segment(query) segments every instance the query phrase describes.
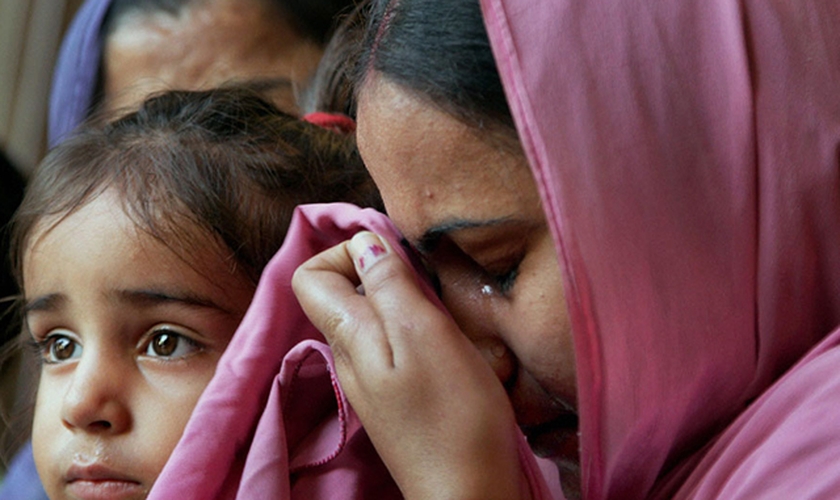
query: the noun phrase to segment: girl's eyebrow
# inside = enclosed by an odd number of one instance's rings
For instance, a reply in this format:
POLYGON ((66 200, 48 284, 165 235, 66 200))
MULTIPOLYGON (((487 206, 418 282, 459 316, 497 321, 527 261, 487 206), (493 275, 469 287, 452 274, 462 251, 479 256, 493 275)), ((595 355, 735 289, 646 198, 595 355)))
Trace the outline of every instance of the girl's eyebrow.
POLYGON ((26 302, 23 311, 25 316, 32 312, 46 312, 55 311, 61 308, 66 303, 67 299, 66 295, 59 293, 53 293, 34 298, 26 302))
POLYGON ((157 289, 130 289, 116 290, 114 294, 118 301, 128 303, 142 307, 151 307, 163 304, 174 303, 196 308, 200 308, 215 309, 227 313, 231 312, 219 305, 211 299, 207 297, 187 291, 181 291, 157 289))
MULTIPOLYGON (((162 304, 173 303, 185 305, 190 307, 199 308, 215 309, 227 313, 232 312, 208 298, 190 292, 153 289, 141 289, 135 290, 128 289, 124 290, 115 290, 114 295, 118 301, 135 305, 141 307, 151 307, 162 304)), ((35 312, 55 312, 64 306, 68 299, 66 295, 61 293, 52 293, 37 297, 26 302, 23 311, 25 315, 35 312)))

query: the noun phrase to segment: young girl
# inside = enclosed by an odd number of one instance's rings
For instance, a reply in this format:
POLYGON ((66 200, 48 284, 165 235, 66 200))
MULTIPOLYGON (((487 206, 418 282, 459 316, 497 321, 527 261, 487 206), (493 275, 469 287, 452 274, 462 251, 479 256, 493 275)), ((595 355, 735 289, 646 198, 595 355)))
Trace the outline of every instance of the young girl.
POLYGON ((23 294, 24 331, 31 337, 43 362, 35 409, 33 441, 35 460, 45 488, 51 498, 144 498, 175 445, 199 395, 214 373, 215 365, 247 309, 264 266, 282 244, 295 206, 305 202, 351 201, 361 205, 377 205, 378 197, 347 137, 285 115, 250 91, 229 89, 203 92, 172 92, 148 99, 138 111, 105 126, 91 125, 50 152, 35 173, 13 225, 13 253, 15 269, 23 294))
POLYGON ((235 81, 259 85, 278 107, 293 114, 299 109, 295 95, 305 84, 316 67, 339 13, 352 7, 354 0, 200 0, 86 0, 80 7, 63 40, 54 71, 49 108, 48 144, 54 146, 77 126, 94 110, 102 108, 116 109, 126 107, 136 108, 147 94, 164 90, 195 90, 212 88, 235 81))

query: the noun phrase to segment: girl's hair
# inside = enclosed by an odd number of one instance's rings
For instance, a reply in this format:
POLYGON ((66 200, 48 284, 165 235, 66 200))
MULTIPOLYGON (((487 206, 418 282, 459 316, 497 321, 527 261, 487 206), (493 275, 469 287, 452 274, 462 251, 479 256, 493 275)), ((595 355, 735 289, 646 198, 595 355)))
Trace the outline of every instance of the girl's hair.
POLYGON ((372 71, 376 71, 389 80, 413 91, 418 95, 466 124, 479 128, 500 128, 515 136, 515 128, 489 42, 478 0, 372 0, 368 14, 368 24, 354 73, 355 86, 358 90, 372 71))
POLYGON ((253 91, 242 88, 227 88, 205 91, 172 91, 147 99, 138 111, 104 125, 95 117, 74 136, 50 151, 35 172, 13 224, 12 243, 13 268, 21 290, 25 290, 22 271, 24 255, 33 233, 45 223, 55 225, 107 189, 117 191, 126 211, 138 226, 186 258, 194 248, 207 246, 207 234, 214 238, 234 266, 256 283, 263 269, 284 241, 295 206, 305 203, 343 201, 382 209, 378 194, 358 156, 353 138, 326 130, 283 113, 253 91))

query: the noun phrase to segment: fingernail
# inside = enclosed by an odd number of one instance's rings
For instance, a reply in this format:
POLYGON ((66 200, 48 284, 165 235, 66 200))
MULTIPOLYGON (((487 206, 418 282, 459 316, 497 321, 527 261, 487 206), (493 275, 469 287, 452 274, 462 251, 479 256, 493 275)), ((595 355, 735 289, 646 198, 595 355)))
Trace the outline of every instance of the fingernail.
POLYGON ((388 246, 375 234, 367 231, 363 231, 356 234, 351 240, 349 247, 352 255, 356 262, 358 270, 363 272, 368 270, 376 263, 388 254, 388 246))

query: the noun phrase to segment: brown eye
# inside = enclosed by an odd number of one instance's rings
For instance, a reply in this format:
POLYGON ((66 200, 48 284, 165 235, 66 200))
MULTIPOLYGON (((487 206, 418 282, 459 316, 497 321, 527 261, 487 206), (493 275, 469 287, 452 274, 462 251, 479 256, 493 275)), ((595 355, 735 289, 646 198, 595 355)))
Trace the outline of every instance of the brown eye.
POLYGON ((199 351, 204 347, 189 337, 183 334, 176 332, 174 328, 168 325, 155 328, 152 332, 152 337, 144 352, 145 356, 161 358, 182 358, 199 351))
POLYGON ((62 363, 68 361, 78 358, 82 355, 82 346, 72 338, 64 334, 58 333, 54 333, 47 336, 44 341, 36 343, 40 355, 45 363, 50 364, 62 363))
POLYGON ((170 356, 177 350, 179 339, 177 335, 166 333, 161 333, 154 337, 150 346, 150 347, 155 354, 159 356, 170 356))
POLYGON ((63 336, 56 336, 51 344, 50 353, 50 360, 55 362, 68 360, 73 358, 77 350, 81 353, 81 346, 71 339, 63 336))

